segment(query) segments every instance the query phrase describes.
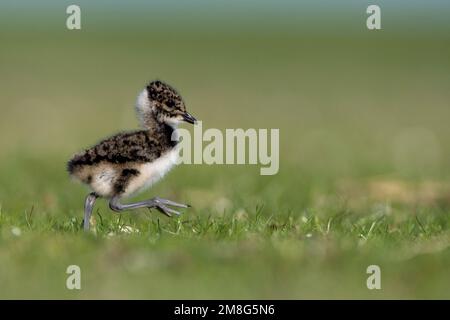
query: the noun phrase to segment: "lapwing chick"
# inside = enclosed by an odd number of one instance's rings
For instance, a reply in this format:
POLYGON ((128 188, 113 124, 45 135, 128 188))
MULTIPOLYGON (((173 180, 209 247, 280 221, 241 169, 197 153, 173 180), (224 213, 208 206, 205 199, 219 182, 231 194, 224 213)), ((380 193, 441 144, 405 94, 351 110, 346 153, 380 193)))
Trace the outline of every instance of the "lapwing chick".
POLYGON ((109 200, 109 207, 116 212, 140 208, 154 208, 169 217, 173 214, 177 215, 181 213, 169 207, 186 208, 190 206, 157 197, 144 201, 126 204, 122 203, 122 199, 130 196, 151 186, 159 180, 176 164, 178 155, 176 128, 182 122, 195 123, 196 119, 186 111, 185 103, 176 90, 167 84, 160 81, 153 81, 138 95, 136 103, 136 110, 141 123, 142 129, 137 131, 121 133, 105 139, 94 146, 76 155, 68 162, 67 167, 69 174, 74 178, 88 185, 92 191, 86 198, 84 209, 84 229, 89 231, 90 219, 96 198, 102 197, 109 200))

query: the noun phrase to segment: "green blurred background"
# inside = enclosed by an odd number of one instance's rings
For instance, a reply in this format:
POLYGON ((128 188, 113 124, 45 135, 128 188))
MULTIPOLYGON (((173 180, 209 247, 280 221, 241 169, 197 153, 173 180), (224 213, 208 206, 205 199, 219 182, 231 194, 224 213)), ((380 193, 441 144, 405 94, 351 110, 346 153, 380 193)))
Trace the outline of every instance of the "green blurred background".
MULTIPOLYGON (((449 297, 447 288, 443 285, 449 260, 447 218, 450 205, 449 185, 450 137, 450 5, 445 1, 376 1, 381 8, 382 30, 369 32, 366 27, 366 8, 372 1, 196 1, 189 2, 163 1, 75 1, 81 8, 82 30, 67 31, 65 9, 72 1, 44 2, 2 1, 0 7, 0 200, 1 207, 0 268, 0 297, 103 298, 202 298, 403 297, 449 297), (408 221, 412 211, 433 211, 439 221, 436 230, 395 238, 386 240, 383 236, 369 249, 362 249, 344 225, 336 239, 314 239, 305 242, 305 231, 278 237, 255 230, 220 240, 222 232, 198 238, 192 230, 185 230, 184 238, 159 235, 157 240, 150 226, 146 235, 112 239, 92 239, 70 229, 81 221, 84 187, 71 183, 65 172, 65 162, 72 154, 113 133, 138 127, 133 108, 135 97, 148 81, 157 78, 168 82, 180 90, 190 112, 203 122, 203 128, 280 128, 280 174, 271 177, 259 176, 259 166, 180 166, 146 196, 155 194, 183 202, 188 199, 196 208, 186 214, 186 220, 218 215, 231 223, 239 211, 252 218, 258 205, 264 217, 289 215, 294 229, 305 217, 326 217, 346 206, 359 216, 370 217, 382 211, 408 221), (365 289, 365 265, 378 262, 391 267, 385 290, 379 294, 365 289), (80 293, 64 289, 66 264, 84 264, 87 281, 80 293), (422 235, 424 247, 440 252, 430 257, 414 256, 415 262, 392 262, 399 252, 408 252, 422 235), (13 227, 22 229, 19 237, 10 234, 13 227), (34 222, 27 220, 31 211, 34 222)), ((149 219, 127 215, 126 223, 144 228, 149 219)), ((103 203, 99 208, 104 219, 116 220, 103 203)), ((162 219, 169 229, 178 225, 162 219)))

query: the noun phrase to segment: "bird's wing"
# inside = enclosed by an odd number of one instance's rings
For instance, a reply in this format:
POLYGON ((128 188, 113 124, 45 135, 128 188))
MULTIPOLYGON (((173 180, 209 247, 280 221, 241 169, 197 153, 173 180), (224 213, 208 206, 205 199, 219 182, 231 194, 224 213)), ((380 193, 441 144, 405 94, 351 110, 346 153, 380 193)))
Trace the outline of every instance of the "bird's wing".
POLYGON ((104 161, 112 163, 141 162, 151 162, 160 156, 165 150, 165 146, 156 139, 152 138, 147 131, 137 131, 133 132, 121 133, 106 139, 89 149, 74 156, 69 162, 69 172, 71 166, 82 165, 90 165, 104 161))

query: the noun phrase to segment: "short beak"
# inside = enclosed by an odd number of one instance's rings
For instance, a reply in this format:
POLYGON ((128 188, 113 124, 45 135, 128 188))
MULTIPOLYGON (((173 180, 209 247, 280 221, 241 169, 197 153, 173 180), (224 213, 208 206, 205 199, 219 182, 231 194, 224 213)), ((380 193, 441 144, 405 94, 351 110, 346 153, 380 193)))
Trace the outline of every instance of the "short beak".
POLYGON ((194 124, 197 122, 196 118, 195 118, 190 114, 187 112, 186 111, 183 115, 183 119, 184 121, 189 123, 194 124))

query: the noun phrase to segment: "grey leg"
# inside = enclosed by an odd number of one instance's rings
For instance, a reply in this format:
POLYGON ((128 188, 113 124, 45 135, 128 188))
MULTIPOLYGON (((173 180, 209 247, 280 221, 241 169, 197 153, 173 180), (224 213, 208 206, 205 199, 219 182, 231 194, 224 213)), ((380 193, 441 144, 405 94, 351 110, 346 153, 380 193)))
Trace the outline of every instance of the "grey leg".
POLYGON ((99 196, 95 193, 91 193, 86 197, 85 204, 84 210, 85 208, 84 216, 84 220, 83 224, 85 232, 86 231, 88 231, 90 226, 90 219, 95 202, 98 197, 99 196))
POLYGON ((158 201, 162 203, 163 204, 177 207, 186 208, 191 207, 191 206, 186 204, 182 204, 169 200, 157 197, 153 198, 153 199, 158 201))
POLYGON ((188 205, 182 204, 177 203, 169 200, 163 199, 156 197, 149 200, 133 203, 127 204, 123 204, 119 202, 120 197, 116 196, 110 200, 109 205, 111 209, 116 212, 120 212, 126 210, 141 208, 155 208, 162 213, 170 217, 174 214, 179 215, 181 213, 168 207, 166 205, 185 208, 189 207, 188 205))

